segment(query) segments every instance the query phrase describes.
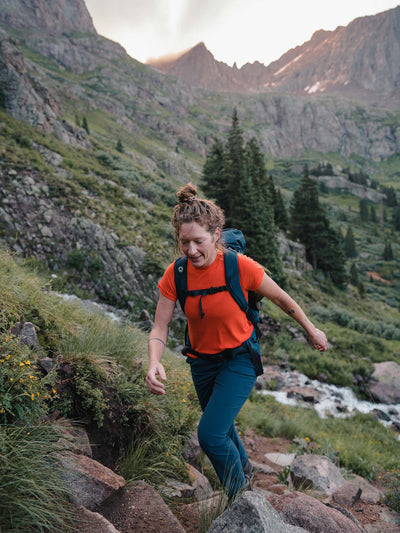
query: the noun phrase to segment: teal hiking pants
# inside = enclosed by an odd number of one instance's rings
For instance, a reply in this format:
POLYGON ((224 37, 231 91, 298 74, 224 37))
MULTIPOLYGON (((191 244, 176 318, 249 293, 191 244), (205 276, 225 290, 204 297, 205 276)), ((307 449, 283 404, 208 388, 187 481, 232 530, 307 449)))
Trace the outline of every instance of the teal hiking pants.
POLYGON ((229 498, 232 499, 235 495, 245 484, 244 469, 248 461, 248 457, 234 424, 234 420, 253 389, 256 379, 255 369, 250 354, 246 351, 231 359, 213 360, 186 358, 191 367, 191 372, 193 381, 203 413, 198 428, 199 443, 203 451, 209 458, 229 498))

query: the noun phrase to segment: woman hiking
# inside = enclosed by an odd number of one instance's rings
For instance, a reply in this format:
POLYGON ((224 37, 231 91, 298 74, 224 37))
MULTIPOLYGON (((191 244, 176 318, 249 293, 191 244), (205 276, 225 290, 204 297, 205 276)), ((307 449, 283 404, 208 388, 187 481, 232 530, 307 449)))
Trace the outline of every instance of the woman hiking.
MULTIPOLYGON (((259 350, 253 325, 232 297, 226 285, 224 256, 226 252, 221 238, 224 221, 223 211, 212 201, 197 198, 197 188, 190 183, 177 192, 179 202, 174 208, 172 222, 175 232, 176 246, 187 259, 187 286, 188 294, 184 306, 184 311, 188 321, 188 335, 190 343, 185 353, 191 368, 192 378, 203 413, 198 426, 199 445, 209 458, 231 502, 240 491, 248 487, 252 469, 249 459, 234 424, 235 419, 254 386, 257 375, 254 359, 254 350, 259 350)), ((262 266, 244 255, 237 254, 240 285, 246 297, 249 291, 254 291, 267 298, 288 314, 303 327, 313 348, 322 352, 328 348, 325 334, 313 325, 298 304, 267 275, 262 266)), ((146 382, 151 393, 158 395, 165 394, 164 382, 167 378, 161 359, 167 339, 168 329, 178 297, 175 279, 175 262, 168 266, 158 285, 160 293, 153 326, 148 342, 149 364, 146 382)))

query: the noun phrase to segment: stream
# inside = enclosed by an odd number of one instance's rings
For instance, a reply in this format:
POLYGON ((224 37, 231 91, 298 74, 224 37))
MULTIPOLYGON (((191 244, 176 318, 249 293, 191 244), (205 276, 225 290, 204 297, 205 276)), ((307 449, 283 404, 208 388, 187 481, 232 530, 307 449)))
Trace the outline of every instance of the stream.
POLYGON ((383 404, 359 399, 350 387, 340 387, 310 379, 305 375, 295 371, 276 370, 276 367, 264 367, 267 376, 272 371, 274 380, 279 382, 279 390, 272 391, 263 389, 258 392, 262 394, 273 396, 279 403, 294 406, 313 407, 321 418, 331 416, 344 418, 359 413, 367 414, 372 413, 385 425, 395 425, 400 431, 400 404, 383 404))

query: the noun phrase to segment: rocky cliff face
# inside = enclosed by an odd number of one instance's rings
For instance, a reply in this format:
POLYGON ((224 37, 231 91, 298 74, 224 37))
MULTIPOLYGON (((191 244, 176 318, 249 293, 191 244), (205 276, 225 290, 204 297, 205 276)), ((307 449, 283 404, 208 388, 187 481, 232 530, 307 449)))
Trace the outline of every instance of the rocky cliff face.
POLYGON ((0 23, 13 28, 24 29, 29 28, 35 30, 43 31, 48 34, 53 34, 70 33, 74 31, 86 33, 96 33, 91 17, 83 0, 51 1, 53 0, 2 0, 0 12, 0 23))
POLYGON ((195 86, 218 91, 237 91, 248 92, 272 90, 294 94, 340 93, 346 95, 360 94, 371 97, 377 94, 392 94, 398 100, 397 90, 400 83, 400 7, 373 16, 358 18, 345 27, 339 27, 334 31, 317 31, 310 41, 289 51, 276 61, 267 66, 257 62, 244 65, 240 70, 235 66, 231 67, 217 61, 202 43, 165 64, 160 60, 151 64, 195 86))

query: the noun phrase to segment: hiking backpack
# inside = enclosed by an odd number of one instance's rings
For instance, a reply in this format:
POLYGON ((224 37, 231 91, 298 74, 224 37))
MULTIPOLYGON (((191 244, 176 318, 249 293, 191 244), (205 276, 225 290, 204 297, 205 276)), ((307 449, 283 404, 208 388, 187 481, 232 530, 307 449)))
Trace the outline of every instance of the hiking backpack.
MULTIPOLYGON (((202 298, 205 296, 228 290, 236 303, 246 315, 248 320, 252 323, 258 343, 261 334, 258 324, 260 320, 259 314, 262 296, 250 290, 248 302, 246 299, 240 284, 239 275, 239 269, 237 253, 244 253, 246 245, 243 233, 237 229, 229 228, 222 231, 222 239, 226 248, 224 251, 224 260, 226 285, 218 287, 212 287, 204 289, 192 290, 187 290, 187 264, 188 258, 184 256, 177 259, 174 265, 174 273, 177 296, 183 313, 186 299, 188 297, 200 296, 199 302, 201 317, 204 316, 202 308, 202 298)), ((187 351, 191 350, 187 327, 186 325, 185 340, 185 347, 182 351, 183 355, 187 355, 187 351)), ((257 375, 262 372, 262 368, 252 353, 256 369, 257 375)), ((260 356, 258 351, 258 361, 260 356)))

